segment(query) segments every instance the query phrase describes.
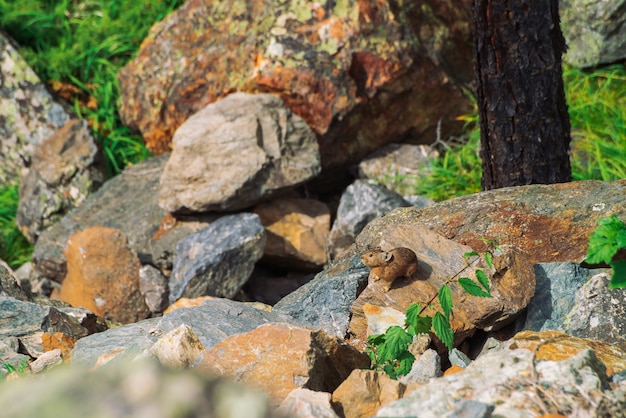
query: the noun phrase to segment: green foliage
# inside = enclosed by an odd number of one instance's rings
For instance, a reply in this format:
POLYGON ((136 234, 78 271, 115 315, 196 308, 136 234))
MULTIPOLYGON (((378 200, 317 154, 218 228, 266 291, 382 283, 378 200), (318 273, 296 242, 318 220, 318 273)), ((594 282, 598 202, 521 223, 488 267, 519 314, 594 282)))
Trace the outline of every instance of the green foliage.
MULTIPOLYGON (((582 180, 593 179, 606 181, 626 178, 626 126, 626 65, 614 65, 589 71, 572 68, 566 65, 563 71, 563 76, 572 130, 571 158, 572 176, 574 180, 582 180)), ((404 179, 405 183, 415 184, 413 193, 426 196, 436 201, 443 200, 480 191, 480 184, 482 169, 479 154, 480 135, 477 108, 475 102, 473 110, 459 119, 465 121, 465 133, 460 143, 445 146, 441 156, 432 160, 432 167, 419 171, 415 179, 404 179)))
MULTIPOLYGON (((454 336, 450 321, 453 310, 453 304, 452 293, 449 285, 465 268, 447 280, 441 287, 436 295, 442 312, 436 311, 433 316, 423 315, 426 308, 430 306, 434 298, 423 308, 417 303, 413 303, 407 308, 404 327, 396 326, 389 327, 384 334, 369 335, 367 350, 374 369, 384 371, 394 380, 410 371, 415 359, 408 349, 409 345, 418 334, 434 333, 449 351, 453 348, 454 336)), ((458 281, 461 285, 470 295, 480 297, 491 297, 488 279, 484 271, 476 269, 477 283, 467 278, 459 278, 458 281)), ((495 245, 491 240, 486 253, 490 255, 495 245)), ((465 259, 480 255, 476 252, 464 254, 465 259)), ((472 263, 468 262, 466 268, 479 259, 478 256, 472 263)), ((491 261, 489 261, 490 268, 492 268, 491 261)))
POLYGON ((0 259, 5 261, 11 268, 15 269, 29 260, 32 252, 32 246, 21 233, 15 222, 18 205, 19 195, 19 190, 17 184, 9 187, 0 188, 0 228, 0 259))
POLYGON ((0 27, 9 33, 20 45, 20 53, 44 82, 55 81, 76 86, 84 95, 94 99, 95 107, 75 98, 74 105, 78 114, 88 120, 104 151, 109 175, 116 175, 125 165, 143 160, 149 155, 141 136, 133 133, 121 123, 117 110, 120 93, 116 75, 119 69, 130 60, 147 34, 151 26, 182 4, 183 0, 136 0, 132 1, 104 0, 61 0, 52 2, 45 0, 0 0, 0 27))
POLYGON ((600 224, 589 237, 586 261, 592 264, 606 263, 613 268, 613 274, 609 286, 611 288, 622 288, 626 287, 626 260, 613 260, 620 250, 626 251, 626 224, 615 215, 610 216, 599 220, 600 224))
POLYGON ((2 367, 4 367, 4 368, 8 374, 8 375, 15 374, 19 376, 23 376, 27 374, 26 369, 28 365, 28 361, 25 357, 20 363, 17 368, 7 362, 4 363, 2 367))
POLYGON ((572 146, 571 153, 572 175, 574 180, 596 179, 605 181, 626 178, 626 111, 626 65, 613 65, 591 71, 582 70, 566 67, 563 76, 565 84, 572 130, 572 146))
MULTIPOLYGON (((61 0, 57 1, 39 0, 0 0, 0 27, 15 39, 20 46, 19 52, 45 83, 73 87, 76 91, 72 100, 76 113, 88 121, 104 153, 108 175, 112 176, 120 172, 126 165, 144 160, 149 154, 140 135, 133 133, 121 123, 117 108, 120 95, 120 90, 116 75, 119 69, 131 59, 148 33, 151 26, 182 4, 184 0, 61 0)), ((18 199, 17 187, 3 187, 0 191, 0 257, 14 268, 29 260, 33 248, 21 235, 14 222, 18 199)))

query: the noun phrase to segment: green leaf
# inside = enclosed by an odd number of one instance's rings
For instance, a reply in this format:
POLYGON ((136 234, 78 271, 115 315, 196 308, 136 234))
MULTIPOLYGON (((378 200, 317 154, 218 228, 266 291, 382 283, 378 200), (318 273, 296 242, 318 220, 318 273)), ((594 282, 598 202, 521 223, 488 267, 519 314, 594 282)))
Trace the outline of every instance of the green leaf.
POLYGON ((407 326, 407 331, 409 335, 414 336, 418 334, 427 334, 430 332, 432 325, 432 318, 428 316, 421 316, 420 313, 421 309, 421 305, 416 303, 412 303, 407 309, 405 323, 407 326))
POLYGON ((393 365, 389 364, 388 364, 383 367, 383 370, 391 379, 396 380, 397 380, 397 375, 395 371, 395 367, 393 365))
POLYGON ((486 275, 483 270, 477 269, 475 273, 478 281, 483 287, 486 291, 488 293, 490 293, 490 290, 489 281, 486 275))
POLYGON ((485 292, 477 283, 466 277, 463 277, 458 280, 462 288, 469 294, 473 296, 482 297, 493 297, 489 293, 485 292))
POLYGON ((613 274, 610 281, 609 286, 610 289, 622 288, 626 287, 626 260, 616 260, 609 263, 613 270, 613 274))
POLYGON ((492 255, 490 252, 486 252, 488 253, 485 253, 485 260, 490 269, 493 269, 492 255))
POLYGON ((616 243, 618 247, 622 248, 626 248, 626 229, 625 229, 618 231, 618 232, 616 236, 616 243))
POLYGON ((452 351, 454 339, 454 335, 449 322, 447 318, 438 311, 433 318, 433 327, 436 335, 441 341, 448 349, 452 351))
POLYGON ((395 370, 395 371, 398 376, 405 375, 410 372, 413 364, 415 360, 415 358, 410 352, 406 351, 400 355, 398 359, 399 363, 395 370))
POLYGON ((475 251, 470 251, 472 252, 467 252, 463 254, 464 259, 465 258, 469 258, 475 256, 479 256, 479 253, 475 251))
POLYGON ((400 326, 391 326, 386 332, 386 342, 380 346, 378 353, 382 361, 395 360, 402 352, 407 350, 408 344, 412 341, 412 337, 400 326))
POLYGON ((619 243, 624 242, 624 237, 622 231, 626 230, 626 225, 615 215, 611 215, 610 217, 599 219, 600 226, 589 236, 587 256, 586 262, 593 264, 603 263, 609 263, 614 255, 621 247, 619 243))
POLYGON ((438 298, 439 302, 446 317, 450 317, 449 316, 452 310, 453 304, 451 291, 448 285, 444 285, 439 289, 438 298))
POLYGON ((368 344, 372 345, 377 346, 384 343, 386 338, 386 334, 375 334, 368 336, 368 344))

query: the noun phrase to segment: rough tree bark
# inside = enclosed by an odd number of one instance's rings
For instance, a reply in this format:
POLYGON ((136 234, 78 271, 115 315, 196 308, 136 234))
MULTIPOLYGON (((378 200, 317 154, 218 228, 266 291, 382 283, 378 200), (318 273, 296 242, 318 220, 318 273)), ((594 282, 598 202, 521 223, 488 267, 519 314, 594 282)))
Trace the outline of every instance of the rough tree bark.
POLYGON ((559 25, 558 0, 473 0, 474 46, 477 87, 477 98, 481 133, 482 183, 483 190, 529 184, 547 184, 571 181, 571 171, 569 159, 570 126, 562 78, 561 56, 567 48, 559 25))

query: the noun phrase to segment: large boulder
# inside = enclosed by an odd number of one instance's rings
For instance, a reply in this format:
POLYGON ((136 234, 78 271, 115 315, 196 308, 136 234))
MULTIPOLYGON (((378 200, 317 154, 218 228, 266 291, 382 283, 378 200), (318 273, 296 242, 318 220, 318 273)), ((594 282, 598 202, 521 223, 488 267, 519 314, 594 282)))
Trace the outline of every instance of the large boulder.
POLYGON ((357 239, 357 244, 363 248, 370 242, 379 239, 382 229, 391 224, 419 226, 424 226, 437 232, 450 239, 479 251, 486 249, 482 239, 497 239, 500 245, 511 245, 527 252, 531 263, 546 262, 582 261, 586 254, 589 235, 598 225, 598 219, 614 214, 626 220, 626 206, 623 199, 626 194, 626 179, 611 182, 593 181, 584 181, 547 185, 533 185, 498 189, 452 199, 424 208, 409 207, 397 209, 369 223, 357 239))
POLYGON ((31 157, 36 147, 41 144, 72 117, 71 113, 60 104, 54 100, 42 82, 17 51, 18 48, 7 35, 0 31, 0 121, 0 184, 14 184, 20 182, 22 169, 30 165, 31 157))
POLYGON ((278 97, 266 94, 255 95, 236 93, 216 103, 209 105, 189 118, 174 134, 173 151, 162 175, 159 193, 159 205, 169 212, 229 211, 245 208, 272 194, 292 188, 317 175, 320 171, 318 147, 314 134, 302 119, 291 112, 278 97))
POLYGON ((172 135, 187 118, 201 109, 234 91, 271 92, 281 97, 292 111, 303 118, 319 136, 322 166, 344 167, 380 146, 403 137, 432 141, 440 118, 444 137, 461 124, 454 119, 468 110, 469 102, 454 83, 465 84, 473 79, 469 0, 444 3, 432 0, 412 2, 368 1, 351 0, 339 2, 326 0, 314 2, 262 0, 240 2, 195 0, 186 2, 181 8, 153 27, 136 58, 118 73, 122 94, 120 114, 127 125, 142 132, 148 147, 156 154, 170 149, 172 135))
POLYGON ((567 63, 579 68, 592 67, 602 64, 617 62, 626 58, 626 2, 622 0, 591 1, 585 0, 559 0, 559 8, 561 23, 561 27, 569 49, 563 58, 567 63))

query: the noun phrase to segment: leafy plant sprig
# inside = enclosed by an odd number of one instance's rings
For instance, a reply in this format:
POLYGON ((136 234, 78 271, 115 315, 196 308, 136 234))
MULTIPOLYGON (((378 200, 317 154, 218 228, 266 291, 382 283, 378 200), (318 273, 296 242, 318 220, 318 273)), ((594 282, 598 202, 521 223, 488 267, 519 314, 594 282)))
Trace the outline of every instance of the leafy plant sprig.
POLYGON ((607 263, 613 270, 613 274, 608 287, 612 289, 626 287, 626 260, 614 259, 617 253, 621 250, 626 250, 626 224, 614 214, 609 217, 603 218, 599 220, 600 224, 589 237, 586 261, 591 264, 607 263))
MULTIPOLYGON (((480 259, 480 255, 476 251, 463 254, 466 260, 476 257, 457 273, 448 279, 435 296, 423 307, 418 303, 413 303, 407 308, 404 327, 398 326, 393 326, 387 329, 385 333, 372 335, 368 337, 367 351, 372 363, 373 369, 385 371, 393 380, 406 374, 411 370, 415 357, 409 350, 409 346, 417 334, 428 334, 432 330, 448 350, 452 350, 454 341, 454 333, 452 329, 450 319, 453 309, 452 293, 449 284, 456 279, 460 285, 469 295, 479 297, 492 297, 487 276, 483 270, 479 269, 475 271, 476 281, 466 277, 459 277, 465 270, 480 259), (437 311, 433 316, 424 315, 424 311, 434 303, 436 297, 441 307, 441 312, 437 311)), ((493 269, 493 256, 492 251, 499 248, 494 241, 485 241, 488 251, 483 255, 486 263, 490 269, 493 269)))

